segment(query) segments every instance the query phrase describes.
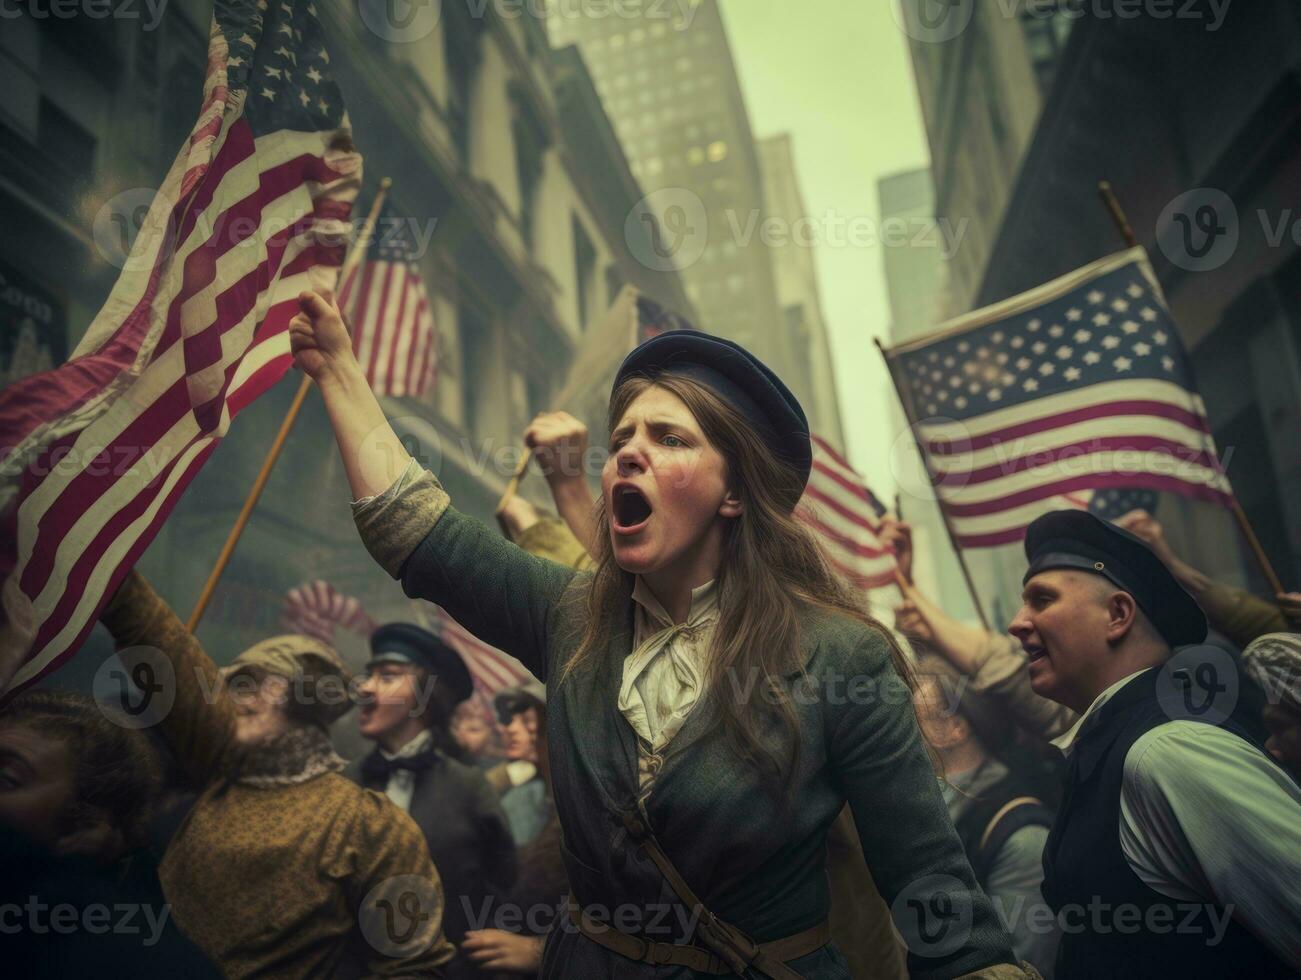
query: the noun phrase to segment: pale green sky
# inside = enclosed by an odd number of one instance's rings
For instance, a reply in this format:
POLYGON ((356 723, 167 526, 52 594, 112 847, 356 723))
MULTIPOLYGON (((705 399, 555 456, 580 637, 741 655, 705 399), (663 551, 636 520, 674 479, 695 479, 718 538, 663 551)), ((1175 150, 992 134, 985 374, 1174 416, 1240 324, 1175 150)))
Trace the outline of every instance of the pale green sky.
MULTIPOLYGON (((780 0, 720 0, 755 135, 760 138, 782 132, 792 133, 797 168, 808 215, 820 218, 830 210, 841 220, 879 218, 876 183, 880 177, 928 164, 928 154, 906 41, 891 12, 895 0, 847 3, 842 0, 804 0, 798 5, 780 0)), ((848 456, 886 500, 894 491, 886 456, 893 436, 885 413, 894 396, 872 336, 888 336, 889 317, 881 246, 827 245, 827 234, 815 249, 824 312, 831 334, 848 456)))

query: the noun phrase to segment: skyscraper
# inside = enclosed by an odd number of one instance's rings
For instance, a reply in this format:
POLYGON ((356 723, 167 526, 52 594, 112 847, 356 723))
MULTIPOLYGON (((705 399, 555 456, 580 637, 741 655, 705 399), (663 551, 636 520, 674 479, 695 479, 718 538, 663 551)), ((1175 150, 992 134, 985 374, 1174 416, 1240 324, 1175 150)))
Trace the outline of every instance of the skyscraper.
POLYGON ((689 4, 644 5, 631 12, 617 4, 601 8, 554 2, 547 22, 553 45, 577 44, 591 70, 608 116, 613 121, 634 173, 648 194, 647 210, 661 221, 664 247, 646 259, 679 265, 702 329, 736 340, 753 350, 783 376, 795 376, 800 360, 781 312, 768 251, 760 231, 765 214, 762 175, 751 128, 717 0, 689 4))
MULTIPOLYGON (((803 405, 813 430, 845 452, 845 446, 828 334, 822 311, 813 246, 791 235, 770 249, 771 259, 779 303, 798 363, 786 379, 803 405)), ((780 134, 757 141, 769 217, 779 220, 784 228, 794 228, 808 217, 796 170, 792 140, 789 134, 780 134)))
POLYGON ((1001 4, 954 4, 938 22, 930 19, 931 0, 901 0, 904 26, 909 41, 921 108, 930 146, 935 215, 966 229, 959 246, 945 263, 946 284, 940 319, 956 316, 972 308, 1018 174, 1056 70, 1062 46, 1072 24, 1066 3, 1038 3, 1012 7, 1001 4))

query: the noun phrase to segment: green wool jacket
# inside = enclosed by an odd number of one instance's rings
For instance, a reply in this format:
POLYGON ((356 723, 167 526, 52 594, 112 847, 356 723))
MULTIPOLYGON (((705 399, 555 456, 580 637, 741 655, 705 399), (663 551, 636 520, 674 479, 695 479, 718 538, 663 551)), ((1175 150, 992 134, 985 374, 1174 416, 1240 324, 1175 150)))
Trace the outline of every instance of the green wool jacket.
MULTIPOLYGON (((794 687, 802 744, 792 806, 783 808, 753 777, 730 749, 707 700, 700 704, 668 747, 643 808, 646 819, 670 859, 711 911, 760 942, 774 941, 815 926, 828 916, 827 832, 848 800, 870 869, 910 947, 909 966, 912 977, 957 977, 989 967, 988 976, 1017 976, 1010 941, 974 878, 949 818, 915 721, 909 690, 893 669, 888 642, 880 631, 848 617, 807 606, 800 616, 807 682, 794 687)), ((561 680, 563 666, 574 653, 583 627, 590 574, 534 557, 454 508, 435 478, 412 467, 387 493, 355 503, 354 516, 367 549, 410 595, 436 602, 479 638, 517 656, 548 688, 547 732, 554 797, 563 829, 564 860, 575 899, 598 919, 662 942, 690 941, 690 917, 649 858, 629 838, 622 815, 638 806, 637 738, 616 706, 624 659, 633 649, 633 604, 630 596, 619 623, 591 663, 561 680)), ((684 978, 698 975, 685 968, 629 961, 585 938, 562 916, 547 937, 542 978, 684 978)), ((851 974, 832 944, 789 964, 804 977, 841 980, 851 974)))

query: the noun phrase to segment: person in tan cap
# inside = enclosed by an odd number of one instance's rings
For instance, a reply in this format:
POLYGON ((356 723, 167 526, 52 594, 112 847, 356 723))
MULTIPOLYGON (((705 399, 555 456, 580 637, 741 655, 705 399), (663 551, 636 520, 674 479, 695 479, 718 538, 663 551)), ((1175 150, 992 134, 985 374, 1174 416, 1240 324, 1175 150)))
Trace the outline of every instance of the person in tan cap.
POLYGON ((312 637, 292 634, 268 638, 242 653, 222 671, 140 574, 133 571, 101 615, 128 673, 152 706, 137 721, 156 725, 174 753, 181 773, 200 794, 170 840, 158 873, 176 925, 231 978, 254 976, 303 977, 433 975, 455 952, 442 933, 443 890, 422 835, 412 819, 379 793, 363 789, 341 774, 345 763, 333 750, 326 729, 351 708, 350 675, 333 649, 312 637))

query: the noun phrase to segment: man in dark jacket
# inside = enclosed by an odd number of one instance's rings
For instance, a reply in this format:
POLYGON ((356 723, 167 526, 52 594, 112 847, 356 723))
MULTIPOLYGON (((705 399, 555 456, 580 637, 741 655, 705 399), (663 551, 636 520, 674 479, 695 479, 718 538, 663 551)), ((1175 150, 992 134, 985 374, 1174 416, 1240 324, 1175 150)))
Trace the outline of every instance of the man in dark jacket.
MULTIPOLYGON (((348 774, 363 786, 382 792, 413 818, 423 833, 445 889, 444 932, 457 945, 494 898, 506 893, 516 875, 516 850, 496 793, 478 769, 458 761, 456 747, 447 730, 452 711, 474 692, 471 677, 459 655, 432 634, 411 624, 383 625, 371 637, 372 656, 359 691, 363 698, 359 718, 360 733, 377 744, 373 752, 349 766, 348 774)), ((471 977, 477 975, 470 961, 460 954, 446 969, 448 977, 471 977)))
POLYGON ((1044 851, 1044 897, 1057 915, 1063 936, 1056 961, 1056 978, 1291 976, 1301 963, 1301 790, 1267 753, 1245 720, 1237 671, 1228 655, 1205 645, 1207 617, 1142 540, 1083 511, 1060 511, 1041 516, 1027 530, 1023 606, 1009 627, 1026 652, 1032 689, 1080 714, 1079 722, 1055 742, 1069 758, 1064 798, 1044 851))

